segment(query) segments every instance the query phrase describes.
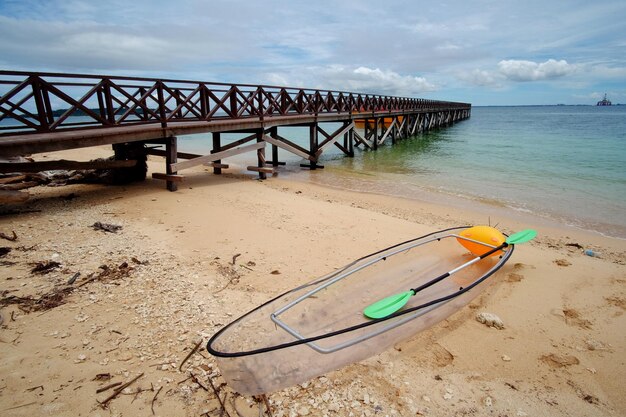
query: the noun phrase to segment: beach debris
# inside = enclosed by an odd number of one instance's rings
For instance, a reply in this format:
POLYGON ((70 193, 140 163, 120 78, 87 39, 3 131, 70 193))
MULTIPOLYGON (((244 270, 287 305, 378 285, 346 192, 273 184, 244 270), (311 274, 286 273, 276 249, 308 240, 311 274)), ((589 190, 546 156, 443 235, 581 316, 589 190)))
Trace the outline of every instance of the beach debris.
POLYGON ((0 306, 17 305, 20 310, 27 313, 51 309, 56 307, 65 303, 65 299, 74 289, 70 287, 66 287, 53 290, 40 296, 39 298, 34 298, 31 296, 19 297, 21 296, 10 296, 0 299, 0 306))
POLYGON ((488 327, 492 327, 501 330, 505 328, 503 321, 496 315, 492 313, 485 312, 481 312, 476 315, 476 320, 481 323, 486 325, 488 327))
POLYGON ((42 261, 32 264, 34 266, 31 271, 31 273, 36 274, 46 274, 50 272, 54 269, 58 268, 61 266, 59 262, 55 261, 42 261))
POLYGON ((238 266, 231 264, 231 261, 222 263, 219 257, 215 257, 213 261, 209 262, 211 266, 215 266, 218 274, 223 277, 229 281, 222 287, 213 293, 215 294, 219 293, 227 288, 232 284, 234 285, 238 284, 241 277, 241 274, 238 266))
POLYGON ((505 382, 505 385, 512 389, 516 391, 519 391, 519 388, 513 384, 508 382, 505 382))
POLYGON ((501 357, 502 361, 509 362, 511 361, 511 359, 508 355, 504 354, 501 357))
POLYGON ((114 390, 113 394, 112 394, 104 400, 101 402, 99 402, 100 406, 104 409, 106 409, 110 401, 111 401, 121 394, 124 389, 125 389, 131 385, 140 378, 143 377, 144 373, 143 372, 128 382, 123 384, 114 390))
POLYGON ((9 253, 10 253, 12 249, 9 247, 0 247, 0 257, 4 257, 5 256, 9 253))
MULTIPOLYGON (((212 380, 211 375, 208 375, 208 381, 212 391, 218 401, 220 405, 220 415, 225 415, 231 417, 230 413, 227 411, 225 403, 229 392, 226 392, 223 398, 220 394, 221 389, 225 386, 225 383, 221 384, 217 387, 215 385, 212 380)), ((190 375, 193 381, 201 388, 205 391, 209 393, 209 389, 203 384, 201 382, 196 375, 191 372, 190 371, 190 375)))
POLYGON ((8 411, 17 409, 28 406, 33 405, 38 403, 35 401, 33 402, 31 402, 22 404, 8 408, 3 409, 2 411, 8 411))
POLYGON ((557 259, 553 262, 557 265, 563 267, 571 266, 572 264, 568 260, 564 259, 557 259))
POLYGON ((154 404, 159 394, 163 388, 163 386, 161 386, 157 391, 154 396, 151 402, 151 411, 153 415, 155 414, 154 409, 154 404))
POLYGON ((114 233, 122 229, 122 226, 120 225, 111 224, 99 222, 95 222, 92 226, 95 230, 101 230, 105 232, 114 233))
POLYGON ((189 353, 183 360, 179 366, 179 371, 182 371, 182 367, 193 354, 196 353, 200 346, 202 342, 202 341, 200 338, 190 352, 189 353))
POLYGON ((117 383, 113 383, 100 388, 96 390, 96 394, 103 392, 104 392, 110 389, 118 386, 122 384, 122 382, 115 382, 117 383))
POLYGON ((576 365, 580 363, 579 359, 574 356, 570 355, 559 355, 553 353, 541 356, 540 360, 547 364, 551 367, 556 368, 561 368, 573 365, 576 365))
POLYGON ((0 232, 0 238, 10 241, 16 241, 18 237, 15 231, 12 231, 12 236, 10 236, 2 232, 0 232))
POLYGON ((80 272, 77 272, 68 280, 67 285, 72 285, 81 274, 80 272))
POLYGON ((600 402, 598 398, 583 391, 577 384, 570 380, 568 380, 567 383, 570 387, 572 387, 578 396, 585 401, 591 404, 599 404, 599 401, 600 402))
POLYGON ((600 257, 600 253, 593 251, 595 250, 590 249, 586 249, 584 252, 584 254, 590 257, 600 257))
POLYGON ((241 257, 241 253, 236 253, 238 254, 233 255, 232 260, 232 265, 235 265, 236 261, 236 260, 240 255, 241 257))
MULTIPOLYGON (((10 296, 0 299, 0 306, 16 305, 21 310, 27 313, 48 310, 63 305, 67 301, 64 299, 76 289, 96 280, 111 281, 127 277, 133 269, 125 261, 117 268, 104 265, 100 267, 103 270, 97 274, 91 273, 86 280, 80 283, 80 285, 74 287, 70 286, 58 287, 44 294, 37 298, 30 296, 10 296)), ((50 261, 58 265, 50 267, 46 267, 47 263, 42 263, 41 269, 47 271, 54 267, 59 267, 58 262, 50 261)))
POLYGON ((124 262, 117 267, 110 267, 107 265, 101 265, 100 267, 101 271, 96 274, 93 273, 89 275, 87 279, 80 283, 77 287, 81 287, 87 284, 97 280, 102 281, 112 281, 127 277, 130 275, 134 268, 129 266, 127 262, 124 262))
POLYGON ((583 249, 583 246, 577 243, 568 243, 564 246, 571 247, 578 249, 583 249))
POLYGON ((275 275, 279 275, 282 273, 278 270, 272 270, 270 273, 270 274, 275 275))
POLYGON ((113 378, 112 377, 110 373, 99 373, 91 380, 94 381, 108 381, 113 378))

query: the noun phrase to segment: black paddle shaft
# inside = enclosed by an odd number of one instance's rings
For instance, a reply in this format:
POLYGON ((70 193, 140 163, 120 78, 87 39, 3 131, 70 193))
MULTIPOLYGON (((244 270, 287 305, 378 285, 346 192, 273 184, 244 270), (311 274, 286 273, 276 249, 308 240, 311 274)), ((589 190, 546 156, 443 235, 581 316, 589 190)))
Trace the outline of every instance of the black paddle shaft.
POLYGON ((506 241, 503 244, 490 250, 471 261, 465 264, 460 267, 453 270, 445 273, 434 279, 420 286, 410 290, 415 295, 419 292, 437 283, 450 276, 454 272, 480 260, 510 245, 506 241))

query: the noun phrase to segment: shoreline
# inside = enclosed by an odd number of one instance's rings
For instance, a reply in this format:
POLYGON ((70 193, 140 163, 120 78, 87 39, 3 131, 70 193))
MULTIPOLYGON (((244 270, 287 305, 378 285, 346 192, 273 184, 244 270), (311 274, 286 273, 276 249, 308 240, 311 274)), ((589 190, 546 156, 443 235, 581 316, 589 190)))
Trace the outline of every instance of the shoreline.
MULTIPOLYGON (((277 176, 261 182, 246 174, 213 175, 200 168, 188 172, 178 192, 167 192, 162 181, 152 180, 125 186, 76 185, 32 190, 36 198, 25 206, 41 212, 0 216, 0 232, 16 231, 19 240, 1 244, 12 249, 0 274, 5 296, 38 296, 67 286, 68 279, 80 271, 78 280, 63 304, 47 310, 27 313, 13 304, 2 307, 3 324, 0 330, 0 409, 10 416, 52 413, 56 415, 100 414, 145 415, 153 408, 156 415, 198 415, 220 406, 214 395, 201 388, 222 383, 214 361, 203 348, 182 363, 198 341, 203 342, 225 324, 272 297, 374 251, 445 227, 485 222, 485 212, 374 194, 345 191, 277 176), (140 379, 102 411, 97 402, 106 399, 110 391, 96 395, 96 389, 113 382, 126 382, 143 373, 140 379), (32 263, 56 259, 62 266, 44 275, 32 274, 32 263), (107 233, 91 228, 95 221, 123 226, 119 233, 107 233), (93 378, 101 374, 110 374, 106 382, 93 378)), ((485 414, 583 416, 587 415, 620 416, 626 412, 621 383, 626 376, 624 357, 626 242, 581 231, 540 225, 537 240, 519 247, 485 292, 453 316, 381 354, 288 389, 267 395, 275 416, 302 415, 424 415, 485 414), (506 325, 501 331, 476 322, 478 311, 496 313, 506 325), (602 257, 586 257, 581 251, 590 246, 602 257)), ((258 403, 220 387, 243 415, 258 415, 258 403)), ((532 221, 502 215, 499 228, 508 233, 537 225, 532 221)), ((112 153, 108 148, 90 148, 62 153, 66 158, 87 159, 112 153)), ((149 172, 162 170, 162 159, 149 158, 149 172)))
MULTIPOLYGON (((309 182, 320 186, 357 193, 375 194, 384 197, 389 197, 412 200, 417 202, 450 207, 460 210, 468 209, 475 212, 481 212, 493 216, 499 216, 503 218, 513 217, 522 222, 535 223, 549 227, 555 228, 559 227, 621 240, 626 240, 626 235, 621 237, 620 233, 626 233, 626 229, 619 225, 609 223, 601 224, 594 220, 572 217, 567 214, 554 212, 540 213, 534 210, 514 206, 510 203, 491 198, 486 198, 475 195, 454 193, 425 187, 421 185, 412 183, 408 185, 410 192, 403 191, 391 181, 377 183, 374 190, 368 190, 366 185, 360 184, 350 178, 346 181, 342 181, 343 172, 334 170, 329 174, 339 179, 340 185, 333 184, 324 175, 323 169, 318 172, 306 174, 292 171, 287 173, 289 179, 301 182, 309 182), (615 230, 613 235, 603 230, 615 230)), ((483 221, 487 223, 488 219, 483 221)))

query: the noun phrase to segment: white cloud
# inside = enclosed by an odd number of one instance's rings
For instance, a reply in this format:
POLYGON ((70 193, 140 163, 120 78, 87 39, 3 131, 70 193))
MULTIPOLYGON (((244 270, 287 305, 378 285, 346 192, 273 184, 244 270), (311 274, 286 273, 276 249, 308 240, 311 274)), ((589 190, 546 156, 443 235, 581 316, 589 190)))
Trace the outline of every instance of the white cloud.
POLYGON ((382 70, 379 68, 371 68, 363 66, 352 68, 340 66, 330 66, 318 72, 320 74, 319 83, 329 85, 333 88, 357 92, 374 93, 397 95, 416 95, 424 92, 435 91, 437 88, 434 84, 427 81, 424 77, 420 77, 408 75, 402 75, 390 70, 382 70))
POLYGON ((498 63, 498 67, 501 74, 509 80, 514 81, 535 81, 558 78, 574 73, 577 69, 577 65, 569 64, 564 60, 557 61, 552 58, 542 63, 537 63, 532 61, 520 60, 503 60, 498 63))
POLYGON ((362 86, 361 90, 365 90, 381 88, 386 91, 393 91, 397 93, 411 94, 434 91, 438 88, 435 85, 427 81, 424 77, 420 77, 407 75, 401 75, 393 71, 387 70, 373 69, 365 67, 359 67, 352 71, 353 75, 350 80, 355 84, 362 86))
POLYGON ((408 75, 402 75, 390 70, 384 70, 362 66, 358 67, 351 67, 339 65, 331 65, 324 67, 310 67, 305 70, 298 69, 293 71, 273 72, 266 75, 266 81, 270 83, 284 85, 365 93, 410 96, 418 95, 425 92, 438 91, 438 86, 423 77, 408 75))
POLYGON ((621 80, 626 79, 626 67, 622 66, 608 66, 604 64, 597 64, 595 65, 590 65, 586 68, 587 72, 595 78, 604 79, 612 79, 621 80))
POLYGON ((525 87, 520 81, 542 81, 549 84, 554 103, 573 92, 608 91, 626 77, 623 24, 626 2, 614 0, 607 2, 539 2, 532 8, 526 3, 512 0, 471 2, 456 0, 435 3, 401 2, 382 7, 375 0, 333 2, 329 0, 306 2, 275 0, 263 2, 180 0, 176 2, 161 0, 108 0, 104 3, 85 0, 0 0, 0 67, 6 69, 100 73, 232 82, 263 83, 417 96, 436 90, 444 95, 457 94, 459 100, 472 101, 471 95, 497 97, 504 88, 512 105, 521 96, 547 100, 547 95, 525 87))
POLYGON ((475 69, 471 71, 461 71, 457 73, 457 77, 461 80, 473 85, 480 86, 496 87, 500 87, 502 82, 502 77, 498 74, 490 71, 479 69, 475 69))

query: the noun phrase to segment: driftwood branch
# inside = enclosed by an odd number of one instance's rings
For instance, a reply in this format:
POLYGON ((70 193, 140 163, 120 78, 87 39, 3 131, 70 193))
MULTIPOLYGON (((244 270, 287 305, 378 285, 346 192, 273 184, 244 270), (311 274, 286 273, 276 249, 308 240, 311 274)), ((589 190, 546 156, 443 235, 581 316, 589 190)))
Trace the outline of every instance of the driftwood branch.
POLYGON ((137 376, 130 381, 126 383, 115 389, 115 391, 108 397, 103 401, 100 404, 102 408, 106 408, 108 405, 108 403, 120 395, 123 390, 132 384, 140 378, 143 377, 144 373, 141 373, 141 374, 137 376))
POLYGON ((157 391, 153 398, 151 402, 151 410, 153 415, 155 414, 154 409, 154 404, 157 398, 157 397, 163 388, 163 386, 161 386, 157 391))
POLYGON ((122 382, 116 382, 100 388, 96 390, 96 393, 100 393, 108 390, 109 389, 116 387, 122 384, 122 382))
POLYGON ((262 394, 261 397, 265 405, 269 416, 272 417, 273 417, 270 404, 266 394, 262 394))
POLYGON ((137 160, 99 160, 84 162, 65 160, 58 160, 54 161, 19 162, 4 162, 0 163, 0 173, 27 172, 37 172, 53 170, 70 170, 93 169, 103 169, 126 168, 132 167, 137 164, 137 160))
POLYGON ((11 241, 16 241, 18 237, 15 231, 12 231, 12 236, 7 235, 1 232, 0 233, 0 238, 11 241))
POLYGON ((0 185, 0 190, 5 191, 16 191, 34 187, 40 185, 40 182, 34 181, 29 181, 25 182, 20 182, 0 185))
POLYGON ((195 345, 193 348, 183 360, 180 365, 178 369, 180 370, 178 371, 182 371, 182 367, 193 354, 197 351, 200 346, 202 342, 202 340, 199 340, 195 345))
POLYGON ((7 204, 22 203, 28 200, 30 196, 28 193, 24 192, 8 190, 0 190, 0 204, 7 204))
POLYGON ((212 389, 212 390, 219 402, 222 410, 222 413, 224 413, 229 417, 231 417, 227 410, 226 409, 225 405, 219 394, 219 392, 216 388, 212 381, 210 376, 209 375, 208 381, 212 389))
POLYGON ((0 178, 0 184, 8 184, 25 181, 28 177, 25 175, 13 175, 6 177, 0 178))

